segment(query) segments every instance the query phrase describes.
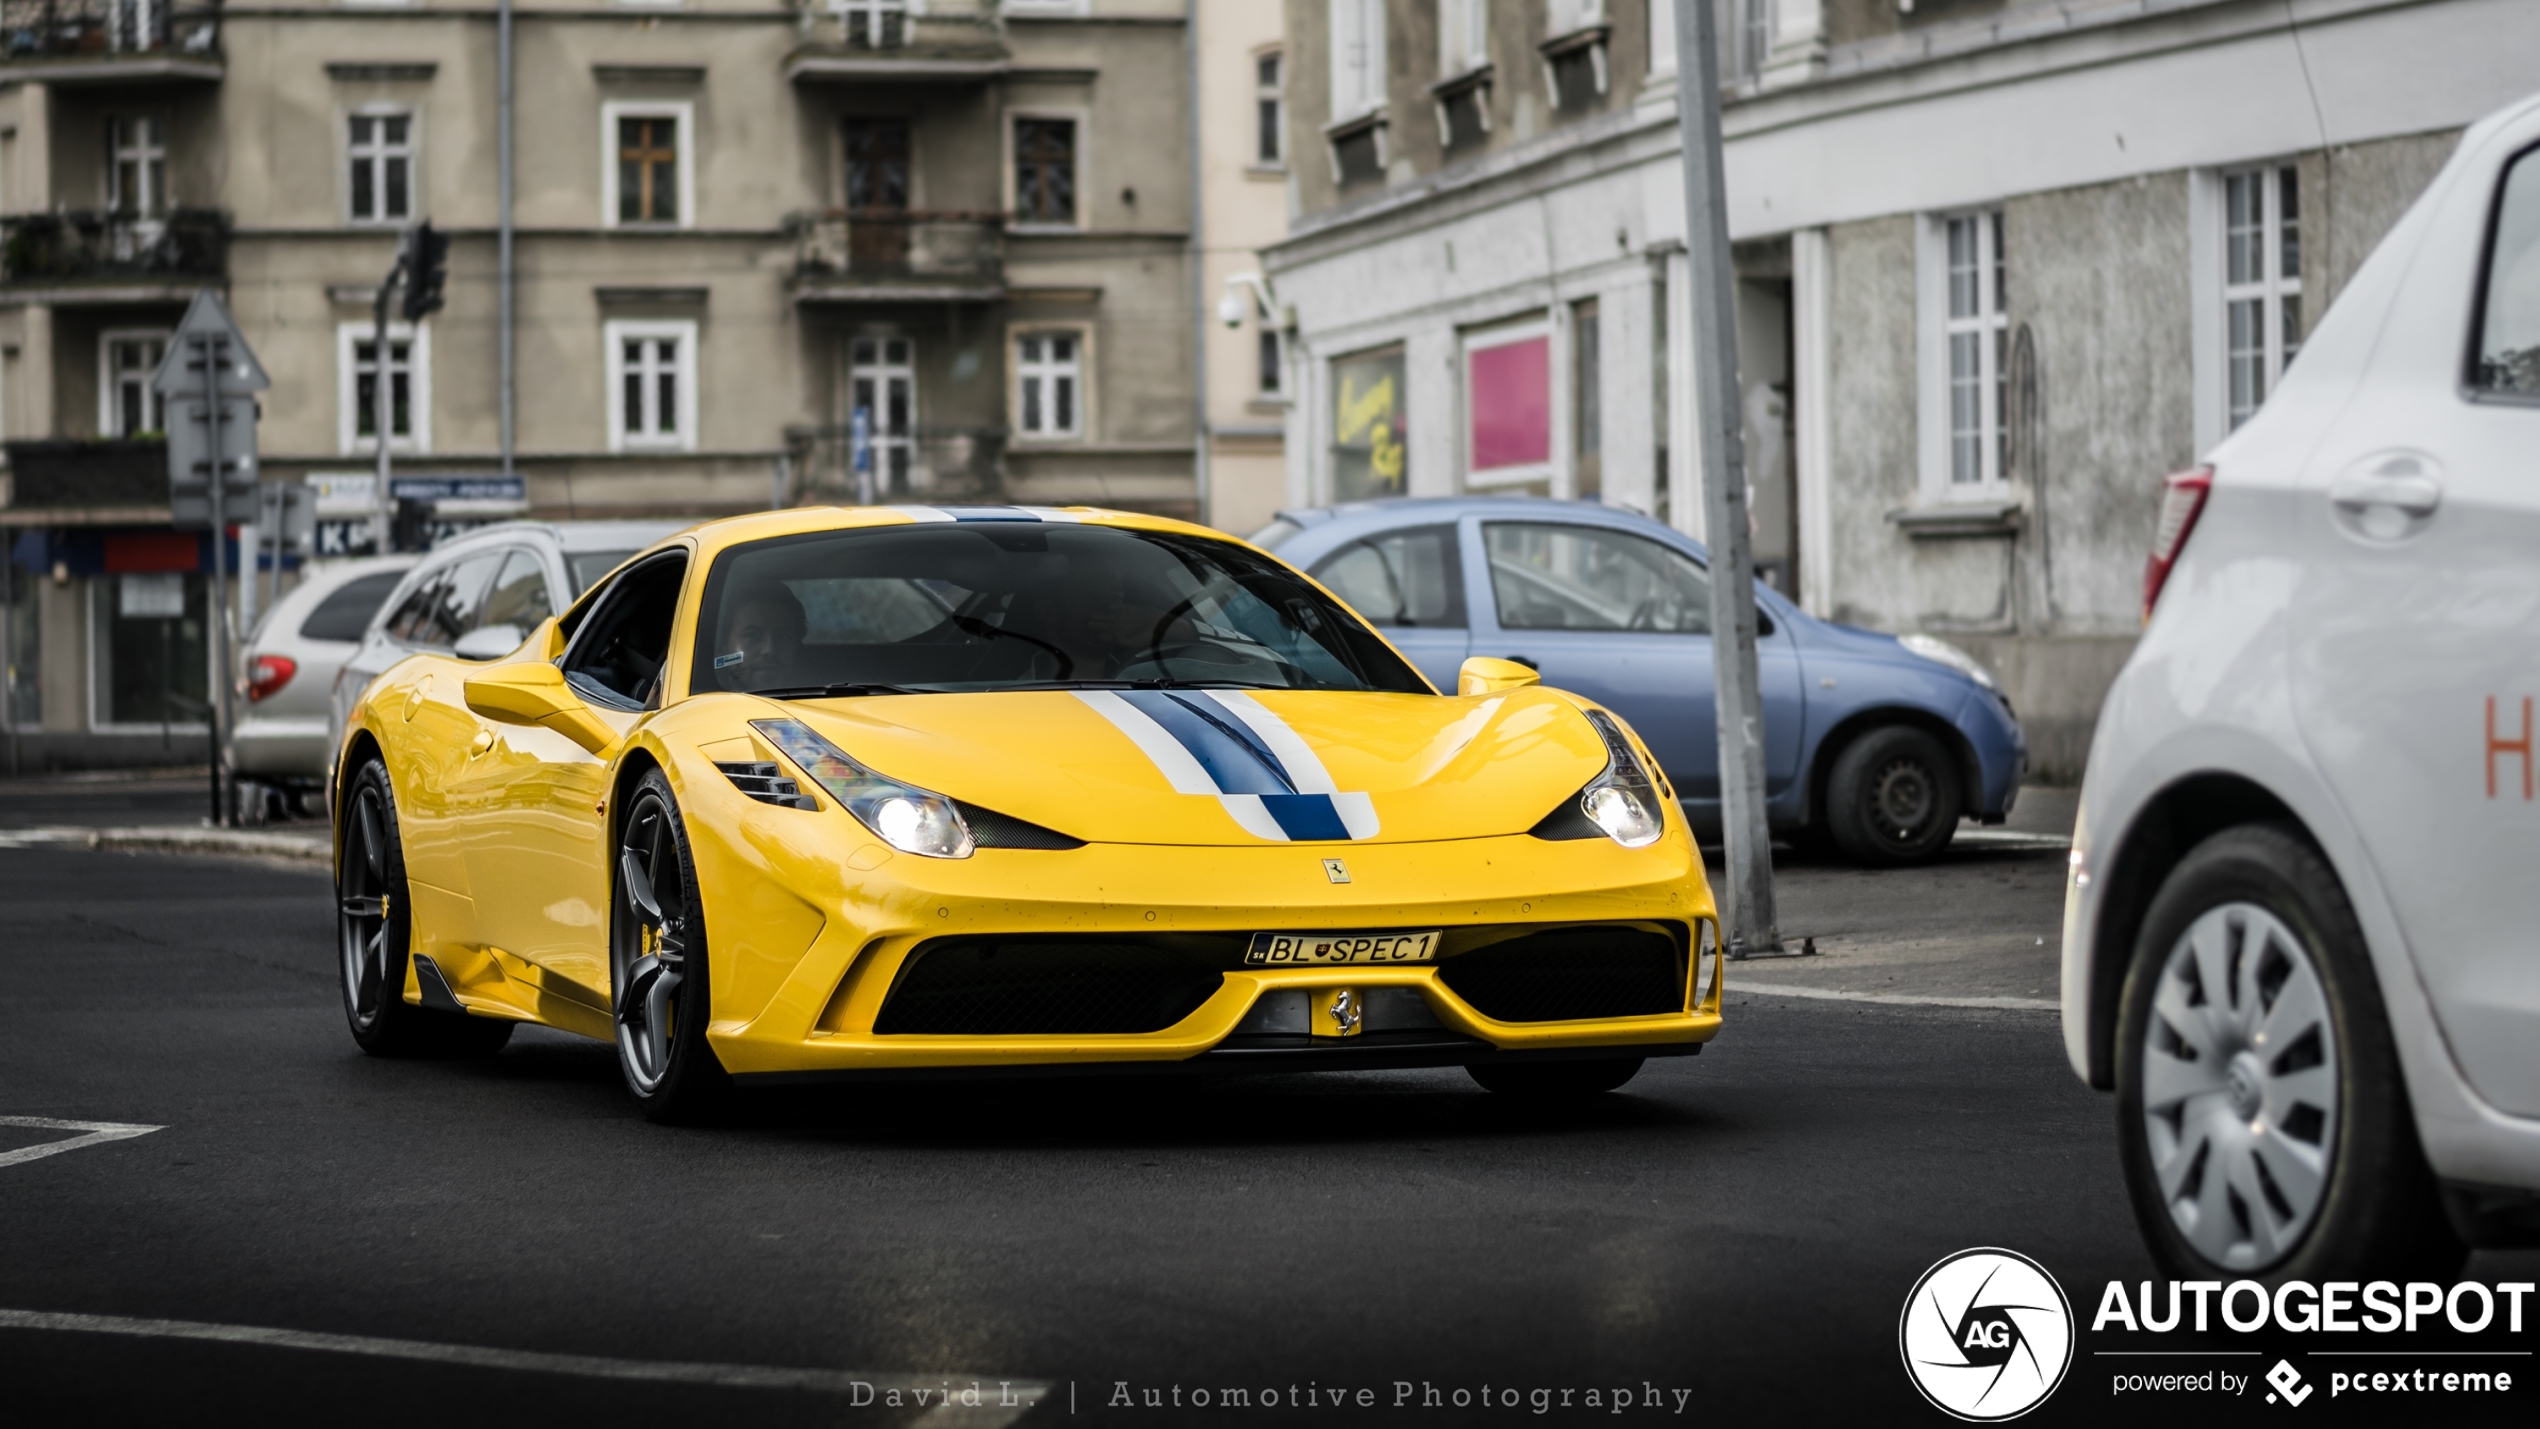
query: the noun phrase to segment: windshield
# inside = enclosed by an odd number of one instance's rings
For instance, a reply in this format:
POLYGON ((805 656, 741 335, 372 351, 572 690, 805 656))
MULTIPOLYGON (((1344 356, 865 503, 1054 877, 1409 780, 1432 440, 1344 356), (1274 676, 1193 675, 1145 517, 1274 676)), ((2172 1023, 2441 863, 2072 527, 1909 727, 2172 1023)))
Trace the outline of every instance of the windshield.
POLYGON ((826 694, 968 691, 1028 688, 1197 686, 1431 692, 1419 675, 1339 606, 1286 568, 1226 540, 1088 525, 958 522, 815 533, 740 545, 717 557, 700 606, 692 688, 807 697, 826 694))

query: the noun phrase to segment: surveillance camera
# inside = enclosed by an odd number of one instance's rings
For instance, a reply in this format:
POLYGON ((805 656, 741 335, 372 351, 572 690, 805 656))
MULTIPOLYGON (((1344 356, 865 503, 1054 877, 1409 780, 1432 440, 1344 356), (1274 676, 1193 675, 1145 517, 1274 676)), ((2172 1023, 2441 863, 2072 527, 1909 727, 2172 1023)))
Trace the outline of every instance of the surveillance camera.
POLYGON ((1246 314, 1246 306, 1239 295, 1229 292, 1222 297, 1218 307, 1218 317, 1225 326, 1231 329, 1241 327, 1246 314))

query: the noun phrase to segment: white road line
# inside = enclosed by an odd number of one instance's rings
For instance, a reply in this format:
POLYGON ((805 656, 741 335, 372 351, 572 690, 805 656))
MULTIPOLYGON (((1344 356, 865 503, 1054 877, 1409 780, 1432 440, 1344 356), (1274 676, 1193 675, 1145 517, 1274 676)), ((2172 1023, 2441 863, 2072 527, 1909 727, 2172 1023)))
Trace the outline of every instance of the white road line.
POLYGON ((1746 982, 1738 979, 1732 974, 1726 986, 1730 993, 1751 993, 1768 996, 1847 1001, 1892 1005, 2060 1012, 2060 1002, 2048 999, 2002 996, 1945 996, 1858 992, 1783 984, 1746 982))
POLYGON ((797 1390, 845 1396, 851 1406, 885 1408, 896 1391, 906 1407, 927 1407, 920 1424, 992 1428, 1013 1422, 1036 1403, 1049 1387, 1046 1382, 971 1375, 920 1375, 687 1362, 633 1360, 201 1322, 0 1309, 0 1329, 62 1331, 157 1339, 193 1340, 604 1379, 695 1384, 728 1388, 797 1390))
POLYGON ((103 1123, 30 1117, 0 1117, 0 1126, 83 1132, 88 1134, 0 1153, 0 1168, 86 1147, 141 1136, 165 1128, 151 1125, 103 1123))

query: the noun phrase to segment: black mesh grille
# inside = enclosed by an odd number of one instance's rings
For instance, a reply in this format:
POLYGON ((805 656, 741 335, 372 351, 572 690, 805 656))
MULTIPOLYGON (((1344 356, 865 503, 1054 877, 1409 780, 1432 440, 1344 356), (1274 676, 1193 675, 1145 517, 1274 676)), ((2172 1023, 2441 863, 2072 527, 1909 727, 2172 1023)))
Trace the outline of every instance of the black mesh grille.
POLYGON ((952 938, 920 946, 875 1021, 877 1034, 991 1035, 1145 1033, 1163 1030, 1187 1017, 1221 986, 1224 970, 1240 961, 1243 939, 1198 937, 1139 940, 1092 938, 952 938))
POLYGON ((1501 1022, 1544 1022, 1681 1012, 1686 1002, 1686 970, 1677 938, 1633 926, 1561 929, 1525 935, 1444 960, 1438 977, 1481 1014, 1501 1022))
POLYGON ((1084 847, 1085 841, 1018 818, 964 802, 957 802, 957 808, 972 832, 976 845, 981 848, 1064 850, 1084 847))

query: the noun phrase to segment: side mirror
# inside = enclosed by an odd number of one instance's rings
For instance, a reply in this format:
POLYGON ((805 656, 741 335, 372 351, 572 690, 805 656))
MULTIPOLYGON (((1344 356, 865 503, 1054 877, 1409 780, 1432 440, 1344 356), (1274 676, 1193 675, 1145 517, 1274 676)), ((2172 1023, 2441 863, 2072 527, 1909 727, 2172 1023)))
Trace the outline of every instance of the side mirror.
POLYGON ((1500 692, 1540 684, 1540 676, 1537 670, 1515 661, 1490 657, 1475 656, 1464 661, 1459 669, 1458 695, 1466 697, 1500 692))
POLYGON ((519 648, 525 636, 517 625, 497 624, 471 630, 456 642, 452 652, 459 660, 486 661, 502 658, 519 648))
POLYGON ((618 733, 594 714, 566 682, 563 673, 550 663, 536 662, 493 667, 464 681, 464 698, 470 710, 495 722, 551 728, 594 755, 603 755, 620 741, 618 733))

